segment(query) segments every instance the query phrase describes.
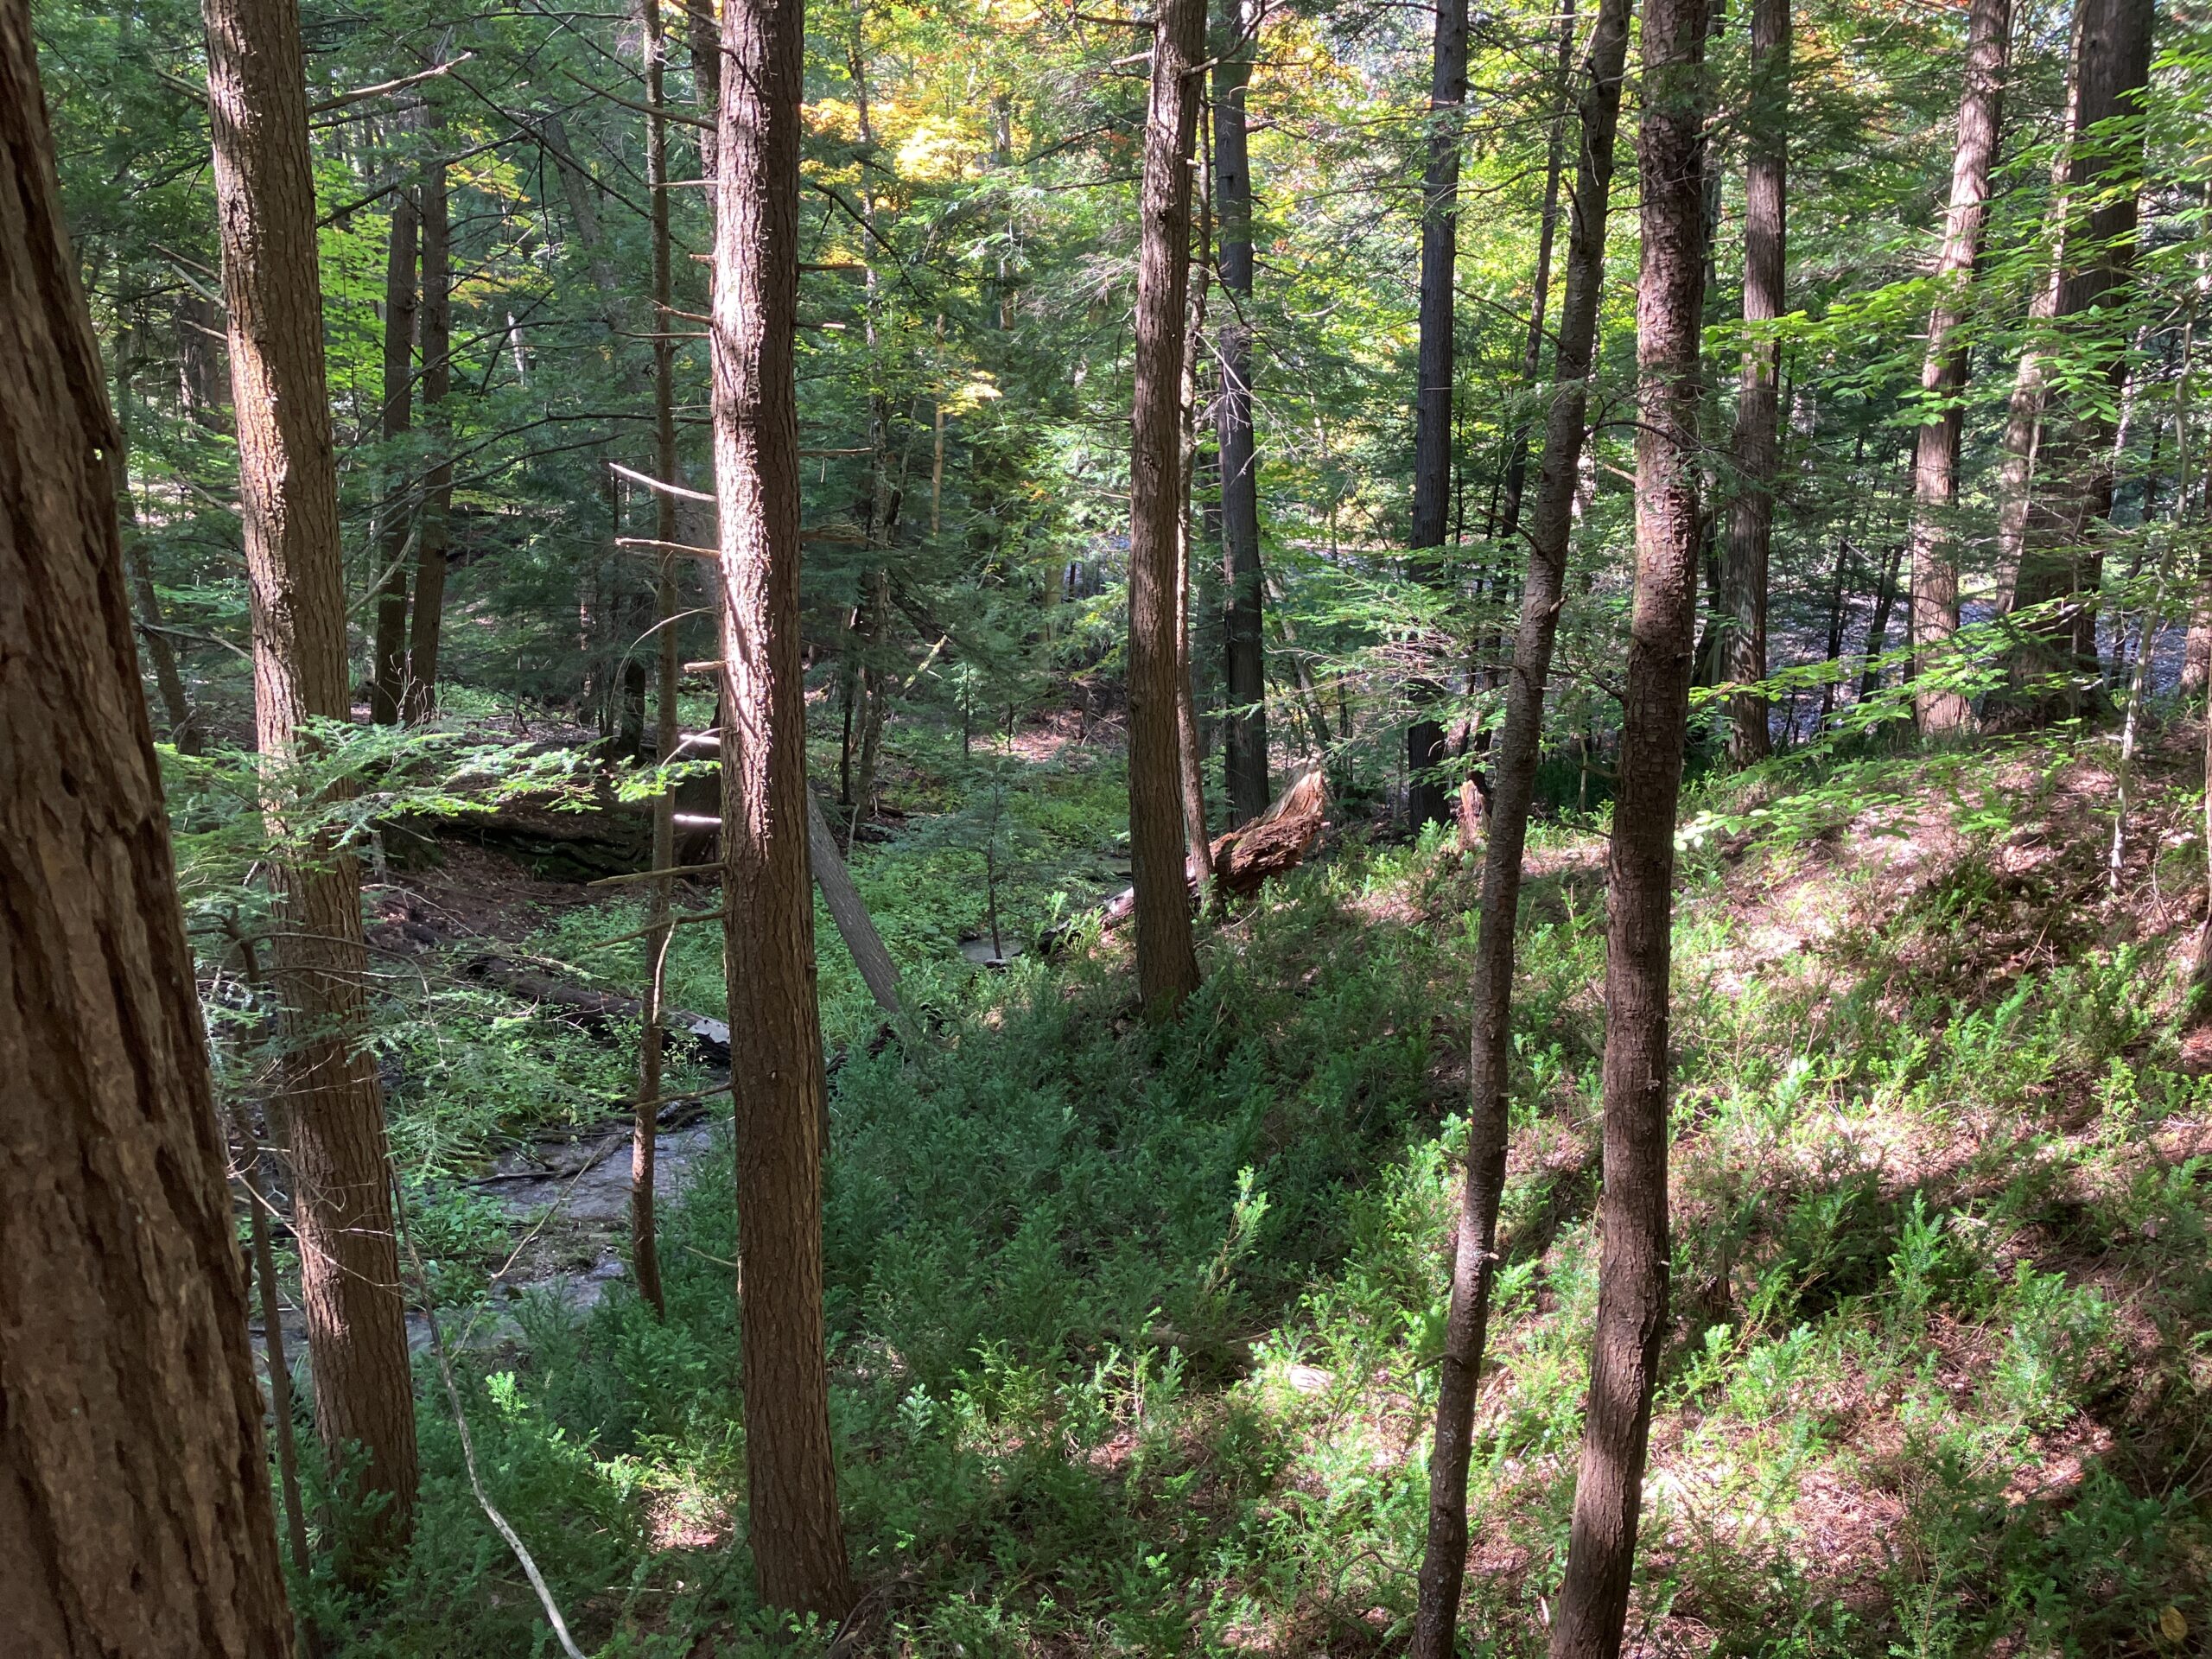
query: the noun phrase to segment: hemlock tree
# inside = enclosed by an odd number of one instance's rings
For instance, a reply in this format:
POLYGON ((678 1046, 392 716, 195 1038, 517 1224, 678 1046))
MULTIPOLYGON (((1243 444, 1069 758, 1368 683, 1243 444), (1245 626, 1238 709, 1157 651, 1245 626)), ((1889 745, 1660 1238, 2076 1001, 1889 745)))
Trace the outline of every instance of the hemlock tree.
MULTIPOLYGON (((1466 0, 1440 0, 1435 13, 1426 167, 1422 188, 1414 491, 1408 543, 1410 551, 1432 560, 1431 578, 1440 586, 1446 580, 1442 562, 1451 503, 1458 196, 1467 86, 1468 13, 1466 0)), ((1427 682, 1412 687, 1416 711, 1408 728, 1408 823, 1413 830, 1447 819, 1446 788, 1436 772, 1446 756, 1442 723, 1421 707, 1441 696, 1441 687, 1427 682)))
POLYGON ((0 1100, 0 1612, 10 1652, 39 1656, 280 1659, 292 1649, 238 1256, 194 971, 176 891, 169 831, 136 654, 111 467, 117 433, 60 203, 27 4, 0 0, 0 287, 11 297, 0 333, 0 1065, 10 1081, 0 1100))
POLYGON ((1141 192, 1130 482, 1129 614, 1129 799, 1139 994, 1148 1017, 1173 1018, 1199 982, 1185 877, 1185 816, 1178 717, 1180 603, 1177 571, 1182 520, 1181 391, 1190 256, 1192 174, 1205 45, 1205 0, 1156 0, 1141 192))
MULTIPOLYGON (((266 764, 278 766, 300 754, 308 721, 350 718, 346 614, 298 14, 293 0, 205 0, 210 111, 251 618, 257 741, 266 764)), ((294 847, 276 867, 275 987, 283 1004, 281 1088, 295 1173, 295 1212, 318 1431, 334 1467, 359 1454, 359 1488, 385 1500, 351 1571, 360 1574, 408 1537, 416 1484, 415 1422, 383 1103, 375 1064, 365 1048, 366 963, 357 871, 349 855, 314 844, 294 847)), ((289 839, 287 792, 280 782, 266 796, 265 814, 279 846, 289 839)))
POLYGON ((829 1417, 822 1222, 825 1080, 817 993, 808 836, 799 597, 800 527, 795 367, 803 13, 801 0, 727 0, 723 14, 724 75, 716 149, 720 169, 714 258, 712 432, 721 521, 724 930, 735 1111, 739 1242, 743 1262, 742 1352, 749 1529, 760 1593, 771 1605, 838 1617, 852 1601, 829 1417))
POLYGON ((1707 0, 1650 0, 1643 22, 1643 101, 1640 147, 1642 253, 1637 298, 1637 404, 1635 572, 1618 785, 1609 848, 1600 1281, 1586 1416, 1566 1569, 1552 1634, 1553 1659, 1611 1659, 1619 1650, 1634 1557, 1657 1360, 1669 1306, 1668 1130, 1671 882, 1695 631, 1700 524, 1699 487, 1700 322, 1705 287, 1707 239, 1701 160, 1709 96, 1705 57, 1707 0))
POLYGON ((1529 558, 1492 790, 1474 975, 1469 1143, 1459 1210, 1431 1462, 1428 1517, 1412 1651, 1416 1659, 1446 1659, 1454 1649, 1468 1542, 1466 1494, 1475 1401, 1486 1338, 1499 1211, 1506 1173, 1511 1042, 1510 1002, 1522 859, 1542 744, 1543 705, 1565 586, 1566 563, 1582 454, 1605 272, 1605 245, 1630 11, 1630 0, 1602 0, 1586 56, 1587 79, 1580 100, 1580 160, 1570 205, 1569 245, 1554 374, 1529 533, 1529 558))
POLYGON ((1224 772, 1232 829, 1264 814, 1272 799, 1265 704, 1263 584, 1258 522, 1258 464, 1253 425, 1251 307, 1255 267, 1246 99, 1264 0, 1233 0, 1224 6, 1224 41, 1213 69, 1214 187, 1218 223, 1217 270, 1225 302, 1217 346, 1219 383, 1214 404, 1220 480, 1224 628, 1224 772))
MULTIPOLYGON (((1770 561, 1778 447, 1780 340, 1770 333, 1759 338, 1756 331, 1785 315, 1788 131, 1791 60, 1790 0, 1752 0, 1750 35, 1752 86, 1746 125, 1744 291, 1742 314, 1749 337, 1743 351, 1732 447, 1738 486, 1728 509, 1724 577, 1732 623, 1725 653, 1728 679, 1753 687, 1766 678, 1770 561)), ((1770 749, 1768 702, 1763 692, 1745 690, 1732 696, 1728 747, 1731 760, 1743 766, 1765 758, 1770 749)))
MULTIPOLYGON (((1914 467, 1915 506, 1910 537, 1914 641, 1923 664, 1958 629, 1960 571, 1951 515, 1955 498, 1969 353, 1955 338, 1967 313, 1971 284, 1987 210, 1992 166, 1998 147, 2011 34, 2011 0, 1974 0, 1948 202, 1934 274, 1936 288, 1921 384, 1929 416, 1916 431, 1914 467)), ((1971 718, 1967 700, 1955 691, 1922 690, 1916 696, 1916 715, 1923 734, 1932 735, 1957 731, 1971 718)))

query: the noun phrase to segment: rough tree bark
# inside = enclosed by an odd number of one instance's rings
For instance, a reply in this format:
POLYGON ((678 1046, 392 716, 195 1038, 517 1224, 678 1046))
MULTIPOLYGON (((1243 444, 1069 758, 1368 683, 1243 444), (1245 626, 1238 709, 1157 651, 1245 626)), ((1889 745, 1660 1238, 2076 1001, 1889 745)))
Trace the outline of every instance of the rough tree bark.
MULTIPOLYGON (((251 619, 257 746, 277 769, 298 753, 306 721, 350 717, 345 605, 298 13, 294 0, 206 0, 209 100, 251 619)), ((359 1457, 359 1490, 386 1500, 346 1568, 363 1576, 409 1535, 416 1483, 415 1424, 380 1084, 364 1047, 365 969, 357 871, 349 857, 292 838, 284 782, 273 772, 264 812, 279 847, 273 987, 283 1006, 280 1085, 290 1132, 302 1286, 318 1430, 334 1466, 359 1457)))
POLYGON ((1252 194, 1247 127, 1247 93, 1263 0, 1230 0, 1224 43, 1213 70, 1215 190, 1218 223, 1217 273, 1226 302, 1216 345, 1219 380, 1214 410, 1221 480, 1225 678, 1228 709, 1224 720, 1225 784, 1232 828, 1252 821, 1268 810, 1271 794, 1265 702, 1263 582, 1260 550, 1251 371, 1252 331, 1249 315, 1253 291, 1252 194))
POLYGON ((1192 206, 1192 175, 1205 25, 1205 0, 1156 0, 1141 211, 1133 423, 1129 573, 1129 780, 1132 863, 1136 898, 1136 958, 1141 999, 1149 1017, 1173 1019, 1200 980, 1185 886, 1185 819, 1177 709, 1179 610, 1177 574, 1181 516, 1180 414, 1192 206))
POLYGON ((118 443, 60 203, 28 7, 0 0, 0 288, 12 297, 0 326, 0 1594, 10 1651, 37 1656, 281 1659, 291 1650, 241 1270, 223 1178, 224 1156, 153 744, 135 652, 111 467, 118 443))
MULTIPOLYGON (((2143 134, 2100 136, 2097 125, 2133 112, 2148 79, 2153 18, 2152 0, 2082 0, 2077 20, 2074 104, 2067 156, 2066 207, 2053 321, 2094 315, 2123 302, 2133 265, 2143 134)), ((2077 707, 2078 692, 2044 693, 2034 682, 2055 670, 2077 677, 2093 673, 2097 664, 2096 612, 2103 563, 2097 527, 2110 513, 2113 486, 2112 396, 2075 397, 2054 417, 2048 409, 2036 447, 2036 480, 2030 492, 2016 591, 2016 609, 2063 601, 2018 664, 2021 710, 2031 718, 2050 717, 2077 707)), ((2126 372, 2126 350, 2114 350, 2104 371, 2108 391, 2117 395, 2126 372)))
MULTIPOLYGON (((1733 626, 1726 641, 1726 677, 1738 684, 1754 685, 1766 678, 1769 567, 1778 454, 1780 342, 1777 338, 1748 341, 1743 354, 1732 450, 1738 480, 1728 510, 1724 569, 1733 626)), ((1790 0, 1752 0, 1750 29, 1752 90, 1746 120, 1744 321, 1751 330, 1785 315, 1788 127, 1792 54, 1790 0)), ((1769 704, 1764 693, 1744 691, 1730 698, 1729 758, 1739 766, 1764 759, 1770 752, 1769 704)))
POLYGON ((1704 60, 1707 0, 1650 0, 1643 24, 1643 102, 1639 161, 1643 238, 1637 306, 1638 396, 1636 573, 1613 828, 1609 847, 1600 1285, 1586 1425, 1566 1567, 1551 1639, 1554 1659, 1611 1659, 1619 1650, 1633 1562, 1658 1352, 1666 1322, 1669 1259, 1667 1166, 1671 882, 1695 631, 1699 543, 1700 325, 1706 279, 1700 156, 1709 93, 1704 60))
MULTIPOLYGON (((664 1035, 661 1019, 667 952, 672 931, 673 877, 652 883, 649 929, 645 944, 648 971, 641 1030, 639 1092, 633 1115, 630 1208, 632 1265, 639 1294, 660 1318, 666 1311, 658 1251, 655 1200, 657 1129, 664 1068, 664 1035)), ((666 117, 663 114, 665 48, 659 0, 640 0, 647 128, 646 178, 649 202, 652 296, 656 320, 652 343, 655 477, 671 484, 679 482, 674 408, 672 289, 666 117)), ((657 761, 664 766, 674 757, 682 735, 677 696, 680 671, 674 544, 680 541, 674 495, 666 490, 655 490, 656 538, 659 543, 656 583, 657 761)), ((676 865, 673 787, 664 789, 652 803, 652 858, 655 869, 670 870, 676 865)))
MULTIPOLYGON (((1455 340, 1454 281, 1460 159, 1467 89, 1468 0, 1442 0, 1436 6, 1421 251, 1414 491, 1408 540, 1409 550, 1440 562, 1450 510, 1455 340)), ((1408 728, 1408 822, 1414 831, 1446 819, 1446 789, 1435 772, 1446 759, 1446 734, 1440 722, 1421 710, 1443 693, 1433 681, 1412 686, 1414 715, 1408 728)), ((1429 569, 1431 581, 1445 581, 1440 563, 1429 569)))
MULTIPOLYGON (((2011 0, 1972 0, 1964 88, 1960 106, 1952 181, 1943 236, 1934 273, 1936 287, 1921 385, 1932 417, 1917 429, 1914 467, 1915 506, 1910 535, 1914 641, 1923 666, 1955 632, 1959 625, 1959 567, 1951 519, 1956 490, 1968 353, 1954 338, 1965 318, 1989 199, 1991 172, 2000 135, 2003 84, 2007 72, 2011 35, 2011 0)), ((1965 727, 1972 713, 1966 699, 1953 690, 1926 690, 1916 696, 1916 713, 1922 733, 1934 736, 1965 727)))
POLYGON ((1430 1471, 1429 1514, 1412 1651, 1417 1659, 1446 1659, 1453 1650, 1468 1547, 1466 1489, 1474 1408, 1484 1347, 1506 1157, 1511 1042, 1510 1002, 1522 859, 1542 737, 1542 709, 1564 588, 1605 276, 1605 246, 1630 11, 1630 0, 1601 0, 1587 56, 1588 77, 1580 99, 1580 154, 1570 207, 1569 243, 1554 378, 1529 533, 1529 557, 1493 783, 1474 976, 1469 1143, 1459 1209, 1430 1471))
POLYGON ((817 994, 809 857, 799 605, 799 493, 794 359, 804 21, 801 0, 725 0, 721 46, 728 65, 720 118, 713 313, 713 434, 721 531, 725 941, 738 1131, 736 1179, 745 1286, 741 1339, 750 1534, 760 1597, 773 1606, 841 1616, 852 1600, 829 1421, 821 1205, 825 1090, 817 994))
MULTIPOLYGON (((410 469, 403 457, 387 464, 378 516, 382 532, 378 553, 382 577, 376 601, 370 690, 371 719, 377 724, 395 724, 401 719, 407 667, 409 581, 404 560, 410 518, 403 497, 410 469)), ((414 190, 403 190, 395 194, 390 233, 385 308, 379 434, 389 451, 411 430, 420 233, 419 202, 414 190)))
POLYGON ((431 152, 420 188, 422 300, 420 315, 422 403, 435 456, 425 479, 425 497, 418 527, 407 680, 403 713, 410 723, 425 721, 435 713, 453 484, 450 410, 446 406, 451 379, 451 295, 450 233, 447 168, 436 153, 443 137, 434 105, 426 117, 428 146, 431 152))

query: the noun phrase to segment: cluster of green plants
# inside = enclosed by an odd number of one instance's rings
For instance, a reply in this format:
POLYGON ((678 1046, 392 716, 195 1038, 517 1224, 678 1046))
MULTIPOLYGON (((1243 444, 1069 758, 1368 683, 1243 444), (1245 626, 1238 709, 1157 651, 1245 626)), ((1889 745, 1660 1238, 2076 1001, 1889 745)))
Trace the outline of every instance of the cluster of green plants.
MULTIPOLYGON (((929 1045, 847 1053, 834 1076, 826 1226, 835 1427, 868 1639, 910 1654, 1380 1650, 1401 1639, 1411 1611, 1452 1205, 1472 875, 1446 846, 1380 846, 1358 836, 1236 916, 1210 944, 1205 990, 1172 1031, 1138 1023, 1110 949, 966 978, 929 1045)), ((1976 884, 1992 848, 2046 823, 2061 772, 2108 763, 2063 736, 1967 775, 1943 757, 1868 761, 1958 837, 1954 852, 1900 889, 1844 824, 1797 834, 1787 812, 1687 853, 1678 931, 1675 1293, 1636 1617, 1707 1632, 1714 1652, 1773 1655, 2180 1651, 2170 1632, 2212 1622, 2200 1584, 2212 1536, 2193 1484, 2212 1287, 2205 1249, 2205 1160, 2159 1150, 2212 1105, 2176 1049, 2177 995, 2160 947, 2077 932, 2057 960, 1962 980, 1929 949, 2019 899, 1976 884), (1808 912, 1834 924, 1777 948, 1771 930, 1808 912)), ((664 1218, 665 1324, 620 1289, 582 1317, 547 1297, 525 1303, 518 1345, 464 1358, 463 1390, 486 1481, 596 1652, 763 1651, 775 1636, 748 1587, 730 1154, 722 1144, 664 1218)), ((1470 1580, 1466 1630, 1476 1652, 1537 1653, 1564 1547, 1594 1298, 1603 861, 1587 828, 1542 828, 1523 918, 1511 1184, 1471 1501, 1482 1567, 1470 1580)), ((357 1656, 552 1650, 537 1605, 474 1505, 448 1421, 426 1404, 422 1529, 398 1583, 372 1605, 314 1589, 357 1656)), ((943 847, 893 842, 855 854, 861 884, 896 940, 973 920, 943 847)), ((1828 787, 1823 764, 1708 788, 1712 814, 1828 787)), ((1081 785, 1025 806, 1039 835, 1064 814, 1071 849, 1102 827, 1081 785)))

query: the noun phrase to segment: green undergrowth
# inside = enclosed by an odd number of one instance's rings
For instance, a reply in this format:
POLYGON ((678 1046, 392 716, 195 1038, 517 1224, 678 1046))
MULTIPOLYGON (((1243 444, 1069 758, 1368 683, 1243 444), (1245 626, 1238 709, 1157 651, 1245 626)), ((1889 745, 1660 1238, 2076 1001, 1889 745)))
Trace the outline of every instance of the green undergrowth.
MULTIPOLYGON (((2087 738, 1931 757, 1872 755, 1815 771, 1780 764, 1702 791, 1682 861, 1676 939, 1673 1294, 1631 1633, 1645 1651, 1754 1655, 2144 1654, 2186 1651, 2206 1625, 2212 1304, 2204 1217, 2212 1097, 2184 1062, 2177 957, 2205 876, 2187 788, 2155 753, 2120 899, 2103 896, 2110 748, 2087 738)), ((1394 1651, 1407 1636, 1427 1503, 1425 1459, 1463 1099, 1473 877, 1442 844, 1391 849, 1354 838, 1205 936, 1206 985, 1172 1029, 1136 1022, 1120 946, 964 981, 940 1003, 942 1039, 913 1054, 849 1048, 835 1072, 825 1216, 835 1424, 855 1575, 868 1592, 854 1651, 931 1655, 1394 1651)), ((661 1325, 621 1289, 585 1317, 533 1301, 518 1344, 467 1362, 462 1382, 487 1489, 527 1540, 588 1650, 616 1656, 764 1651, 775 1627, 750 1594, 728 1145, 664 1221, 671 1317, 661 1325)), ((1595 1292, 1604 861, 1596 833, 1550 826, 1537 835, 1522 918, 1511 1160, 1493 1338, 1478 1426, 1465 1649, 1535 1656, 1562 1564, 1595 1292)), ((552 1652, 534 1597, 474 1503, 442 1407, 424 1405, 425 1492, 417 1545, 383 1596, 343 1607, 353 1656, 552 1652)), ((931 889, 863 847, 861 880, 898 927, 896 894, 931 889)))

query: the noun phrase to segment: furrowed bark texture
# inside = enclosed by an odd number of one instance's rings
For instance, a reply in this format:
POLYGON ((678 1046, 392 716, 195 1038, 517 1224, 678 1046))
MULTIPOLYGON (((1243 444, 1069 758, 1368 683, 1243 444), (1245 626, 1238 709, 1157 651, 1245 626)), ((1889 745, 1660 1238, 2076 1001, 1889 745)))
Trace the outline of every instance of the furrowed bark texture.
POLYGON ((1221 486, 1225 675, 1228 709, 1224 721, 1225 781, 1232 829, 1264 814, 1272 800, 1265 706, 1263 596, 1257 501, 1258 467, 1253 424, 1250 308, 1254 279, 1251 183, 1248 137, 1247 98, 1262 0, 1230 0, 1228 27, 1233 32, 1212 71, 1216 197, 1218 218, 1217 273, 1227 302, 1216 342, 1219 378, 1215 406, 1221 486))
MULTIPOLYGON (((403 714, 410 722, 420 722, 435 714, 449 539, 448 527, 453 483, 450 415, 445 405, 451 381, 450 236, 447 171, 442 161, 427 163, 421 188, 421 351, 423 414, 436 457, 428 474, 417 539, 409 666, 403 714)), ((429 118, 429 146, 435 154, 442 138, 435 109, 429 118)))
POLYGON ((721 44, 728 64, 717 143, 721 170, 715 245, 713 432, 721 524, 725 937, 737 1133, 736 1179, 744 1281, 741 1335, 750 1536, 760 1597, 773 1606, 841 1616, 852 1601, 830 1429, 823 1289, 822 1183, 824 1081, 815 977, 800 648, 798 447, 794 376, 803 20, 801 0, 725 0, 721 44))
POLYGON ((118 442, 61 208, 27 6, 0 0, 0 1646, 25 1656, 277 1659, 291 1651, 240 1266, 224 1182, 224 1157, 149 723, 140 687, 111 463, 118 442))
POLYGON ((1177 574, 1182 518, 1181 398, 1192 205, 1192 168, 1205 43, 1205 0, 1157 0, 1141 194, 1134 394, 1129 573, 1130 819, 1140 997, 1149 1017, 1172 1019, 1200 981, 1185 882, 1185 817, 1178 719, 1179 598, 1177 574))
MULTIPOLYGON (((296 753, 305 721, 350 717, 345 606, 298 17, 293 0, 206 0, 209 100, 251 619, 257 741, 265 763, 278 767, 296 753)), ((281 1090, 289 1129, 297 1196, 295 1209, 318 1430, 333 1462, 356 1461, 360 1490, 388 1499, 347 1570, 362 1574, 409 1535, 416 1480, 415 1426, 381 1094, 373 1063, 364 1049, 365 968, 357 872, 351 859, 315 846, 296 849, 278 868, 274 988, 283 1007, 281 1090)), ((274 833, 285 833, 286 791, 274 782, 264 806, 274 833)))
MULTIPOLYGON (((1778 454, 1778 339, 1747 344, 1742 360, 1733 446, 1738 482, 1727 519, 1726 571, 1733 626, 1727 641, 1726 676, 1738 684, 1754 685, 1766 677, 1769 569, 1778 454)), ((1744 320, 1748 327, 1773 322, 1785 314, 1788 131, 1791 54, 1790 0, 1752 0, 1750 34, 1752 93, 1746 129, 1744 320)), ((1769 707, 1764 694, 1745 690, 1732 696, 1729 753, 1736 765, 1764 760, 1770 751, 1769 707)))
MULTIPOLYGON (((418 199, 413 191, 402 191, 395 198, 390 232, 383 349, 380 435, 387 447, 395 444, 411 429, 414 388, 413 358, 417 308, 417 279, 421 228, 418 199)), ((377 596, 371 680, 371 718, 377 724, 394 724, 400 719, 407 666, 408 577, 404 560, 410 529, 404 490, 410 470, 404 460, 396 460, 386 468, 386 483, 379 516, 383 532, 378 556, 387 569, 377 596)))
MULTIPOLYGON (((1923 671, 1958 629, 1960 570, 1951 515, 1955 502, 1963 413, 1956 402, 1967 385, 1969 357, 1953 338, 1966 318, 1988 203, 1991 172, 2000 135, 2003 86, 2009 62, 2011 0, 1974 0, 1948 206, 1936 270, 1936 297, 1931 311, 1921 388, 1935 416, 1917 429, 1914 467, 1915 506, 1910 537, 1914 641, 1923 671)), ((1957 732, 1971 719, 1967 701, 1955 691, 1936 689, 1917 693, 1915 711, 1923 734, 1957 732)))
POLYGON ((1586 1416, 1566 1570, 1551 1640, 1554 1659, 1611 1659, 1619 1652, 1634 1559, 1657 1357, 1667 1319, 1669 1258, 1667 1169, 1669 1006, 1674 842, 1695 639, 1699 544, 1700 326, 1706 275, 1700 137, 1707 110, 1706 0, 1650 0, 1643 23, 1642 259, 1638 291, 1638 403, 1636 575, 1613 831, 1610 839, 1600 1286, 1586 1416))
POLYGON ((1580 99, 1580 155, 1571 203, 1568 252, 1552 394, 1530 523, 1529 555, 1503 730, 1497 750, 1474 976, 1469 1144, 1459 1215, 1430 1476, 1428 1521, 1412 1651, 1416 1659, 1446 1659, 1453 1650, 1468 1549, 1466 1492, 1473 1414, 1484 1349, 1506 1157, 1510 1048, 1510 999, 1523 852, 1541 745, 1542 709, 1564 587, 1605 273, 1605 241, 1630 11, 1630 0, 1602 0, 1587 55, 1589 78, 1580 99))
MULTIPOLYGON (((1446 581, 1441 562, 1451 503, 1457 213, 1467 77, 1468 7, 1465 0, 1441 0, 1436 8, 1421 253, 1414 490, 1408 548, 1439 562, 1428 568, 1432 581, 1446 581)), ((1433 772, 1446 760, 1445 733, 1440 722, 1420 709, 1442 694, 1440 687, 1428 682, 1411 687, 1416 714, 1408 728, 1408 821, 1414 830, 1447 819, 1446 791, 1433 772)))

